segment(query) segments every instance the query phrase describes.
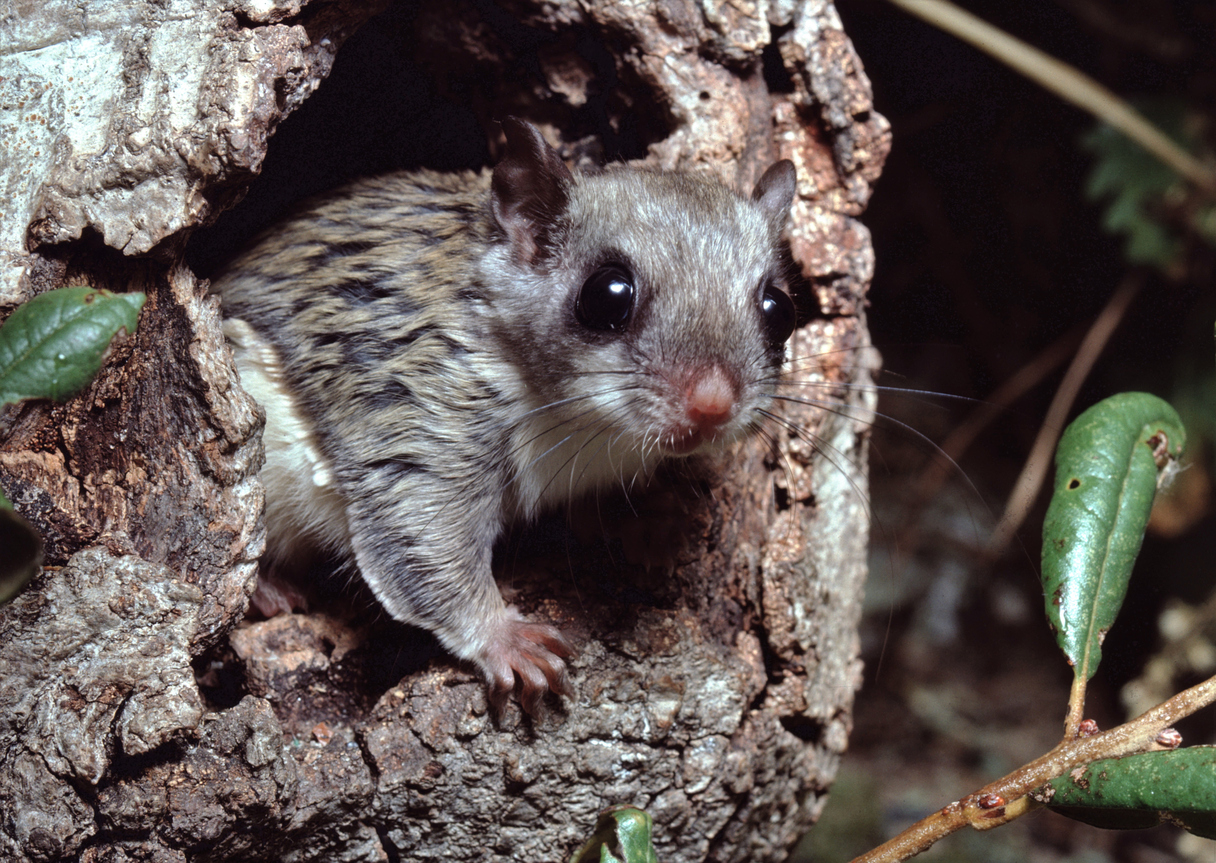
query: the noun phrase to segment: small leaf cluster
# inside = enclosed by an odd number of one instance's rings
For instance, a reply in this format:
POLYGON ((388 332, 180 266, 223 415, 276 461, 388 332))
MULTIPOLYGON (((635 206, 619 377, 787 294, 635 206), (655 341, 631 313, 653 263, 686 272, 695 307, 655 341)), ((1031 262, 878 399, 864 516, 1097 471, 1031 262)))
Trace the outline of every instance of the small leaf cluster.
MULTIPOLYGON (((1079 721, 1084 682, 1093 677, 1101 658, 1101 645, 1123 603, 1157 488, 1169 482, 1185 443, 1185 431, 1176 410, 1159 398, 1142 393, 1123 393, 1085 410, 1066 430, 1057 448, 1055 489, 1043 527, 1042 572, 1047 614, 1059 645, 1074 670, 1073 711, 1079 721)), ((1062 814, 1102 827, 1133 829, 1169 821, 1207 838, 1216 837, 1216 747, 1194 747, 1175 751, 1168 749, 1100 760, 1051 781, 1033 792, 1032 798, 1062 814)), ((1182 742, 1166 734, 1161 743, 1165 748, 1182 742)))
MULTIPOLYGON (((1086 183, 1085 194, 1091 201, 1106 201, 1102 224, 1109 233, 1124 236, 1124 255, 1129 263, 1152 266, 1168 274, 1181 264, 1187 236, 1193 236, 1210 246, 1216 246, 1216 204, 1205 196, 1196 194, 1179 175, 1122 133, 1103 123, 1083 138, 1081 145, 1094 155, 1094 163, 1086 183)), ((1140 106, 1145 115, 1185 149, 1194 150, 1198 137, 1189 130, 1195 124, 1186 106, 1178 103, 1160 101, 1140 106)))

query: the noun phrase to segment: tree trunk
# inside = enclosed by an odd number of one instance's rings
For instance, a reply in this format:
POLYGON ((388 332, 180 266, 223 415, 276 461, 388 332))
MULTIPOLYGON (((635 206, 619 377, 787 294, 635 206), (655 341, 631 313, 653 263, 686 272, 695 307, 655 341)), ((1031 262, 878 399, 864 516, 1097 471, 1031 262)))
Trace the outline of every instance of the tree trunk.
POLYGON ((501 556, 501 580, 522 608, 558 623, 581 644, 571 672, 578 693, 541 720, 488 713, 483 683, 416 633, 381 620, 359 595, 321 603, 316 612, 244 621, 261 547, 260 414, 237 380, 214 299, 182 259, 189 234, 238 200, 261 167, 272 132, 328 75, 339 45, 384 4, 308 0, 16 0, 3 14, 0 103, 7 152, 0 169, 8 204, 0 219, 0 314, 44 289, 77 283, 149 293, 140 324, 83 394, 63 404, 27 403, 0 411, 0 486, 45 538, 47 568, 0 616, 0 860, 566 860, 606 806, 633 802, 652 814, 660 860, 779 860, 816 818, 846 742, 859 671, 856 636, 867 536, 864 412, 870 408, 863 303, 873 261, 867 231, 856 222, 887 150, 887 124, 871 110, 868 83, 829 1, 550 4, 536 0, 411 3, 411 39, 419 66, 438 92, 469 107, 485 130, 507 113, 534 120, 572 161, 593 160, 617 132, 661 167, 710 171, 745 189, 777 158, 793 159, 800 179, 789 239, 802 276, 800 306, 818 314, 795 334, 798 385, 790 395, 842 406, 830 411, 790 401, 783 420, 804 434, 755 438, 704 481, 659 477, 636 513, 617 513, 616 540, 579 543, 549 522, 514 539, 501 556), (684 540, 677 562, 648 568, 620 560, 639 533, 676 529, 684 540))

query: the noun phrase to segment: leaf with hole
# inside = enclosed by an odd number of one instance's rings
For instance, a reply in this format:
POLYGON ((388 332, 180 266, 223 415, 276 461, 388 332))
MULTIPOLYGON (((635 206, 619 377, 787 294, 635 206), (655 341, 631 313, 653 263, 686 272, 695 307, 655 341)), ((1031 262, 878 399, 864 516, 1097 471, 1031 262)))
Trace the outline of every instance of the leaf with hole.
POLYGON ((1074 674, 1088 680, 1096 672, 1101 656, 1101 644, 1120 610, 1159 482, 1174 473, 1185 442, 1185 432, 1176 411, 1163 400, 1146 393, 1122 393, 1107 399, 1086 410, 1066 429, 1057 448, 1055 487, 1043 528, 1042 575, 1047 615, 1063 652, 1074 667, 1074 674))
POLYGON ((79 286, 59 289, 40 294, 17 308, 0 327, 0 405, 25 399, 48 398, 58 401, 66 400, 88 384, 98 372, 113 338, 120 332, 133 333, 146 296, 141 293, 117 294, 104 290, 79 286))
POLYGON ((1139 829, 1155 826, 1163 821, 1180 825, 1199 836, 1216 840, 1216 746, 1198 746, 1178 750, 1143 753, 1116 759, 1101 760, 1057 778, 1032 792, 1031 796, 1060 814, 1096 826, 1111 829, 1139 829))

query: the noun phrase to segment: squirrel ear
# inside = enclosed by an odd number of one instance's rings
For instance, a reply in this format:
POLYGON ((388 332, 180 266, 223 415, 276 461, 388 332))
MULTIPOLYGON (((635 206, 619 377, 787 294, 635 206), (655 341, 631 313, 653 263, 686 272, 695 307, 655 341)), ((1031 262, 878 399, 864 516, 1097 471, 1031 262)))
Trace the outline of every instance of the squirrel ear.
POLYGON ((752 200, 759 204, 771 222, 779 229, 784 225, 795 195, 797 178, 793 163, 788 160, 781 160, 769 167, 756 184, 752 194, 752 200))
POLYGON ((491 187, 491 205, 493 216, 513 249, 515 259, 521 264, 534 264, 551 255, 556 242, 557 227, 568 206, 570 186, 574 183, 573 176, 558 154, 550 147, 536 127, 516 117, 508 117, 501 123, 507 139, 507 154, 493 171, 491 187))

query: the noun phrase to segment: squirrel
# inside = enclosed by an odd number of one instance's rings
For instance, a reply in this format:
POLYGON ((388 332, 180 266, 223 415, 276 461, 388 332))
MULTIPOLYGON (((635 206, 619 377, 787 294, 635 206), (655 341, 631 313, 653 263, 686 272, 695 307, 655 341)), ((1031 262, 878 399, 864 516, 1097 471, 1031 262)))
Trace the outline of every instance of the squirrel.
POLYGON ((705 176, 623 165, 573 173, 533 125, 513 117, 503 121, 506 155, 490 173, 403 172, 363 179, 313 201, 267 232, 215 279, 242 384, 265 409, 267 564, 288 565, 308 548, 347 554, 390 616, 431 631, 449 652, 481 669, 498 710, 519 680, 521 706, 534 715, 548 691, 571 695, 565 662, 574 648, 555 626, 529 620, 503 600, 491 573, 492 546, 505 527, 558 503, 647 477, 665 460, 727 448, 759 428, 779 383, 796 317, 780 242, 797 183, 793 164, 779 160, 764 173, 748 198, 705 176))

